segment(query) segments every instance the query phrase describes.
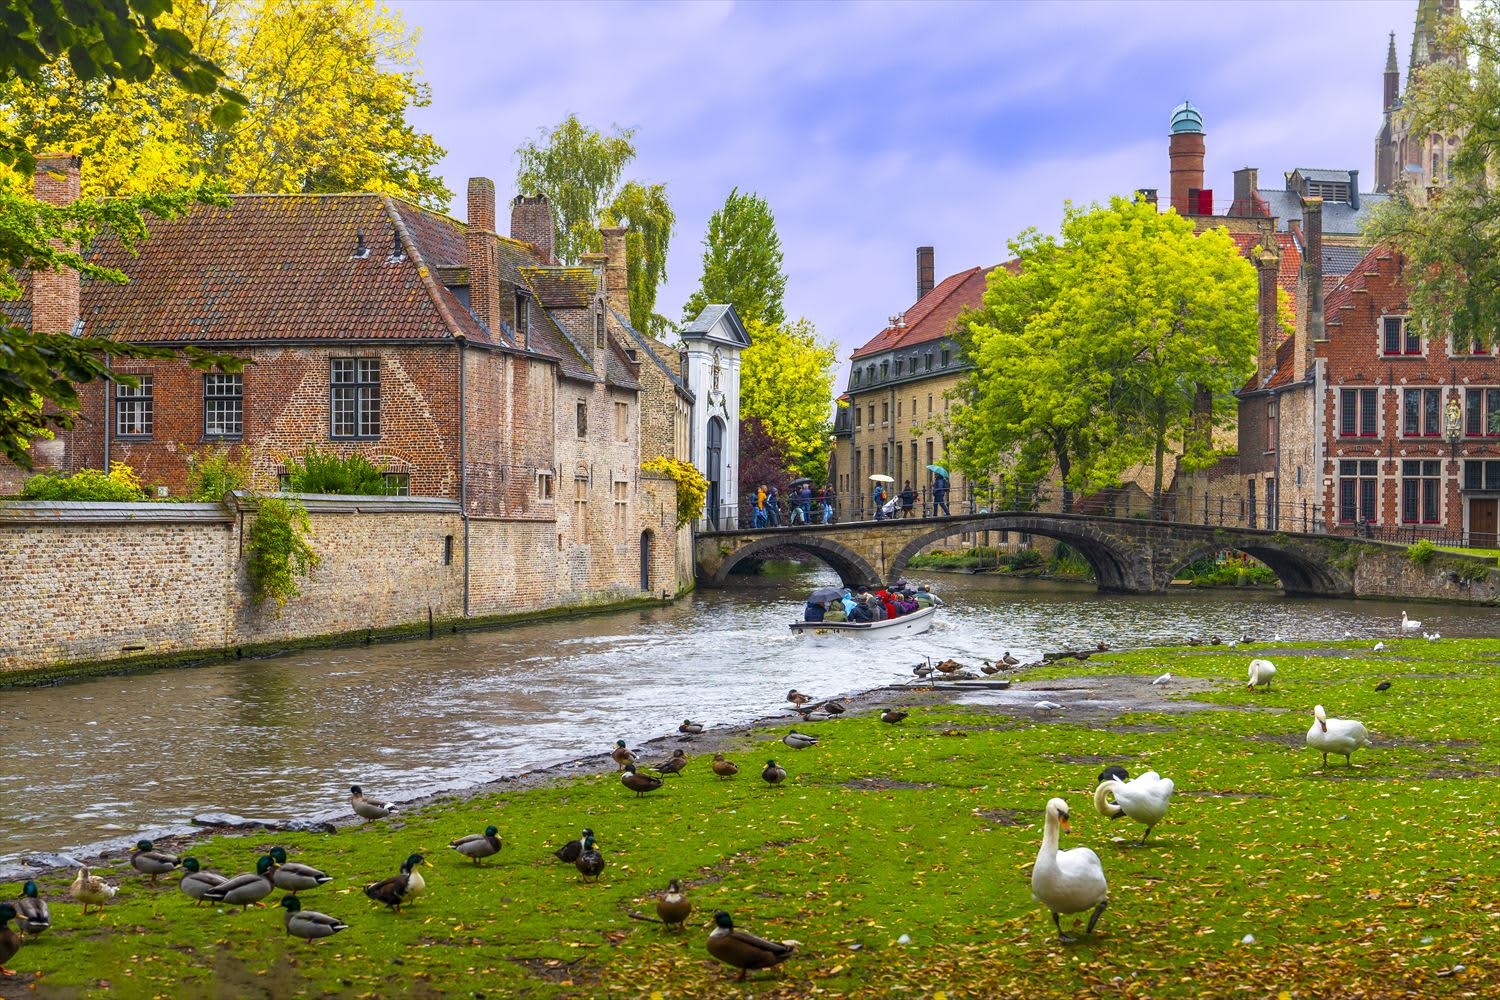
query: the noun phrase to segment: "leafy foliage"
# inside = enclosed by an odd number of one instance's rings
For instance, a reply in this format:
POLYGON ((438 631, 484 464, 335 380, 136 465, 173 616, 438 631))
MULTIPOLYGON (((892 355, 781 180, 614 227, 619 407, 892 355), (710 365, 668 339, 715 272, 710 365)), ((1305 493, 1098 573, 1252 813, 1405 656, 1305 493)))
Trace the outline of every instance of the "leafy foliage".
MULTIPOLYGON (((758 417, 742 417, 739 434, 739 454, 738 481, 745 494, 751 494, 761 486, 775 487, 784 495, 790 486, 789 463, 782 446, 758 417)), ((733 498, 724 497, 721 502, 729 503, 733 498)))
POLYGON ((783 268, 783 253, 773 214, 766 200, 753 192, 742 194, 736 188, 731 190, 723 206, 711 215, 703 242, 702 274, 699 289, 690 296, 684 306, 684 322, 692 320, 709 304, 730 303, 745 324, 761 323, 774 327, 785 323, 783 297, 787 278, 783 268))
MULTIPOLYGON (((820 340, 812 323, 804 319, 789 324, 771 325, 760 322, 747 323, 752 343, 741 354, 741 390, 740 409, 742 421, 741 455, 745 454, 744 421, 751 419, 759 421, 780 446, 790 471, 820 482, 826 477, 830 427, 829 406, 837 357, 834 344, 820 340)), ((748 489, 752 482, 742 477, 741 483, 748 489)))
POLYGON ((108 473, 93 469, 84 469, 67 476, 44 473, 30 477, 22 486, 20 497, 24 500, 57 501, 138 502, 149 499, 140 481, 131 467, 120 462, 115 462, 108 473))
POLYGON ((1421 539, 1407 547, 1406 556, 1409 561, 1418 566, 1425 566, 1432 561, 1438 550, 1436 546, 1428 539, 1421 539))
POLYGON ((258 501, 256 515, 246 532, 245 545, 246 568, 253 601, 258 604, 273 600, 278 609, 300 594, 298 579, 309 575, 321 560, 306 538, 311 532, 310 520, 304 508, 293 499, 281 497, 262 497, 258 501))
POLYGON ((323 453, 313 446, 308 446, 299 460, 290 457, 286 463, 289 491, 298 493, 371 496, 387 495, 392 492, 380 468, 362 455, 354 454, 345 456, 334 453, 323 453))
POLYGON ((218 447, 202 449, 191 454, 188 459, 188 495, 191 500, 199 502, 222 502, 231 492, 248 489, 250 481, 250 468, 248 454, 236 456, 233 448, 218 447))
POLYGON ((630 321, 636 329, 659 335, 666 332, 671 324, 654 310, 659 287, 666 279, 666 260, 676 216, 668 203, 665 184, 644 185, 630 180, 620 190, 605 213, 604 222, 628 226, 626 238, 628 284, 630 291, 630 321))
POLYGON ((679 529, 691 523, 703 515, 708 486, 706 478, 691 464, 666 456, 659 456, 642 464, 642 470, 663 474, 676 483, 676 524, 679 529))

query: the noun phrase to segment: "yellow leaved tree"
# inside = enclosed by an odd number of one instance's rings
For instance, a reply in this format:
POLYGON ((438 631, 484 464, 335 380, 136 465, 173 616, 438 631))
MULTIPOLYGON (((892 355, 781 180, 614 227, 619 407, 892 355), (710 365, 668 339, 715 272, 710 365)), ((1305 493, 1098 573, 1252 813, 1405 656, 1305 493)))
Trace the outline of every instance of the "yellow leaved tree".
POLYGON ((758 420, 783 449, 790 470, 820 482, 826 473, 833 379, 837 357, 834 345, 820 340, 812 323, 804 318, 791 323, 773 324, 752 321, 746 325, 752 342, 741 354, 741 421, 758 420))

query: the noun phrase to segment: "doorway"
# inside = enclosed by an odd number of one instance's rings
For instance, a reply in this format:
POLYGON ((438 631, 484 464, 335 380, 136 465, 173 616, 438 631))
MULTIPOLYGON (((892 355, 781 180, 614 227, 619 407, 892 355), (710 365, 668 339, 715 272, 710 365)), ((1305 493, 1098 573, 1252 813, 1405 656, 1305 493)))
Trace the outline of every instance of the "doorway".
POLYGON ((1471 499, 1469 503, 1470 522, 1469 520, 1470 535, 1469 546, 1477 548, 1497 548, 1497 507, 1500 507, 1500 499, 1490 498, 1488 499, 1471 499))
POLYGON ((715 415, 708 422, 706 441, 706 458, 708 486, 706 500, 706 512, 710 523, 716 531, 720 526, 721 502, 720 498, 723 442, 725 427, 724 422, 715 415))
POLYGON ((640 542, 640 589, 648 594, 652 591, 651 570, 653 542, 653 534, 651 530, 642 531, 640 542))

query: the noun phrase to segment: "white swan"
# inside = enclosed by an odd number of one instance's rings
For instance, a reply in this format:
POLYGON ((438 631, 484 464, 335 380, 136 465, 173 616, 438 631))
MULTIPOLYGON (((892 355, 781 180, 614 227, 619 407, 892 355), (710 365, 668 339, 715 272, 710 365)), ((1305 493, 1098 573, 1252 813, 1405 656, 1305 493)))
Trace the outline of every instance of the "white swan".
POLYGON ((1314 710, 1315 722, 1306 734, 1306 745, 1322 753, 1325 769, 1329 752, 1346 756, 1346 765, 1353 766, 1349 756, 1356 750, 1370 745, 1368 730, 1363 724, 1355 720, 1328 719, 1322 705, 1317 705, 1314 710))
POLYGON ((1153 770, 1128 781, 1104 780, 1097 786, 1095 797, 1096 810, 1106 818, 1115 819, 1124 816, 1147 826, 1140 843, 1144 844, 1151 831, 1166 816, 1175 787, 1172 779, 1163 779, 1153 770))
POLYGON ((1422 628, 1422 622, 1418 620, 1409 619, 1407 613, 1403 610, 1401 618, 1401 628, 1407 630, 1416 630, 1422 628))
POLYGON ((1044 834, 1031 879, 1033 898, 1050 909, 1060 940, 1066 942, 1077 940, 1061 931, 1060 914, 1080 913, 1092 909, 1085 933, 1092 933, 1108 902, 1108 886, 1099 858, 1091 849, 1081 847, 1063 851, 1058 850, 1059 828, 1071 833, 1068 807, 1064 799, 1054 798, 1047 803, 1044 834))
POLYGON ((1265 685, 1267 692, 1271 687, 1271 681, 1277 673, 1276 668, 1269 660, 1261 659, 1254 659, 1249 663, 1247 688, 1252 691, 1259 685, 1265 685))

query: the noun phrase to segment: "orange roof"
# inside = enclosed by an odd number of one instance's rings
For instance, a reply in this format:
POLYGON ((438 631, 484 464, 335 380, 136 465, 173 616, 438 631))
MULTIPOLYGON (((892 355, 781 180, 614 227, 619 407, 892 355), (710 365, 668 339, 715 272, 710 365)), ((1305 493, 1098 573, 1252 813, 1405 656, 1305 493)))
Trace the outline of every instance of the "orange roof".
POLYGON ((1370 250, 1344 278, 1337 288, 1327 294, 1325 301, 1325 326, 1342 326, 1341 310, 1352 307, 1352 299, 1355 292, 1366 288, 1368 278, 1379 274, 1381 265, 1395 258, 1395 250, 1387 244, 1381 244, 1370 250))
MULTIPOLYGON (((1277 280, 1278 286, 1290 295, 1292 308, 1295 314, 1297 285, 1302 259, 1302 252, 1296 236, 1290 232, 1276 232, 1276 239, 1280 256, 1277 280)), ((1250 258, 1255 248, 1260 246, 1261 238, 1260 234, 1251 232, 1230 232, 1229 235, 1243 256, 1250 258)))
MULTIPOLYGON (((873 338, 852 353, 851 358, 856 359, 886 350, 908 347, 937 340, 949 333, 953 321, 962 311, 980 306, 987 284, 987 277, 994 268, 974 267, 947 277, 908 309, 904 315, 904 325, 899 327, 888 326, 873 338)), ((1019 269, 1019 261, 1013 260, 1000 265, 1013 273, 1019 269)))

